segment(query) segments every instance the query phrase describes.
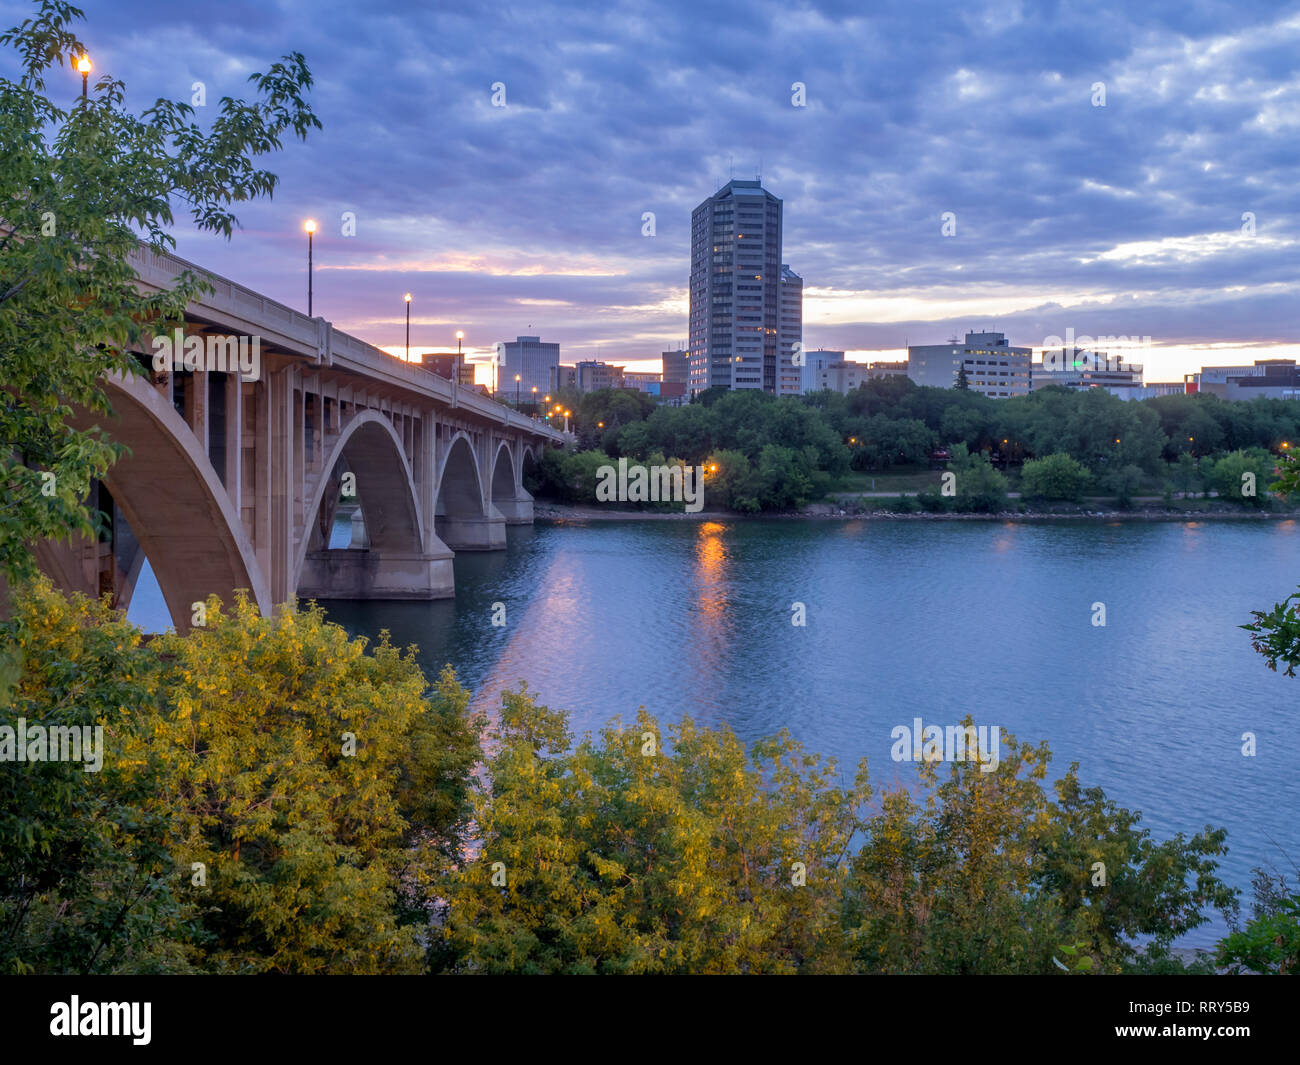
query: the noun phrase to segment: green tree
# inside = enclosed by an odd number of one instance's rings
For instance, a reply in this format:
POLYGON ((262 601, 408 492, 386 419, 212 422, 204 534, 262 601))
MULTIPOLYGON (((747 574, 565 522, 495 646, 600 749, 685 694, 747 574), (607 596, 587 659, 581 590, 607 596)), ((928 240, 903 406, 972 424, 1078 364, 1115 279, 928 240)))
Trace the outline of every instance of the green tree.
POLYGON ((815 450, 805 449, 800 451, 774 444, 766 444, 760 453, 757 473, 759 486, 759 500, 763 510, 790 510, 807 503, 814 493, 815 450))
POLYGON ((962 510, 987 513, 996 512, 1004 508, 1006 504, 1007 483, 1005 477, 993 467, 987 456, 982 452, 970 453, 964 444, 958 443, 952 449, 952 456, 947 468, 956 475, 954 500, 956 507, 962 510))
POLYGON ((1172 467, 1173 473, 1173 480, 1175 488, 1185 496, 1189 495, 1198 490, 1200 483, 1200 477, 1195 459, 1189 453, 1181 452, 1172 467))
POLYGON ((1026 461, 1023 466, 1020 487, 1023 497, 1049 500, 1078 501, 1093 481, 1091 472, 1083 465, 1065 453, 1055 453, 1044 458, 1026 461))
POLYGON ((0 573, 12 580, 33 573, 32 539, 96 533, 101 520, 88 501, 92 479, 102 477, 121 452, 101 427, 75 428, 71 417, 78 405, 104 416, 110 409, 99 382, 105 374, 139 372, 130 354, 153 323, 180 320, 187 302, 201 294, 201 283, 186 273, 173 291, 142 295, 128 257, 140 243, 157 252, 172 247, 173 202, 185 204, 197 228, 229 237, 236 223, 231 204, 272 194, 278 178, 255 165, 258 157, 279 149, 287 132, 302 137, 320 124, 303 98, 313 79, 298 52, 249 77, 260 98, 253 102, 222 98, 209 131, 192 122, 193 107, 161 98, 137 117, 124 110, 124 83, 104 76, 87 99, 62 108, 48 95, 46 77, 54 65, 86 51, 70 26, 84 14, 63 0, 42 0, 34 17, 0 35, 0 42, 17 50, 19 81, 0 79, 0 376, 0 437, 9 442, 0 455, 0 480, 5 486, 5 504, 0 514, 0 573))
POLYGON ((215 597, 207 603, 207 625, 188 636, 164 635, 149 641, 102 601, 62 597, 44 577, 23 587, 0 637, 23 650, 22 674, 0 719, 10 728, 19 716, 32 725, 101 726, 104 737, 101 769, 87 773, 75 762, 0 762, 0 972, 413 972, 424 968, 429 925, 438 920, 448 871, 461 860, 470 805, 470 772, 479 759, 479 722, 468 714, 468 695, 446 670, 431 693, 416 660, 383 642, 371 650, 313 609, 264 618, 244 599, 226 613, 215 597))
POLYGON ((1266 505, 1269 499, 1267 486, 1272 477, 1274 458, 1262 449, 1255 448, 1248 451, 1234 451, 1218 458, 1212 467, 1211 482, 1220 497, 1249 506, 1259 507, 1266 505))
POLYGON ((1050 792, 1044 785, 1050 754, 1045 745, 1030 747, 1004 735, 995 769, 969 758, 949 763, 944 780, 939 763, 919 763, 923 795, 901 788, 882 795, 879 812, 863 826, 865 840, 843 889, 844 923, 857 971, 896 973, 1052 973, 1053 959, 1067 943, 1094 971, 1117 972, 1136 961, 1143 938, 1159 953, 1178 936, 1204 923, 1209 905, 1232 912, 1236 895, 1215 875, 1226 833, 1219 829, 1157 843, 1140 826, 1140 815, 1114 805, 1099 788, 1081 788, 1074 764, 1050 792))
POLYGON ((736 511, 752 513, 761 510, 760 497, 762 490, 757 474, 749 460, 742 452, 722 449, 708 456, 705 461, 705 504, 710 507, 717 506, 736 511))
POLYGON ((1102 479, 1104 488, 1115 496, 1117 505, 1122 509, 1130 509, 1136 494, 1140 489, 1143 481, 1143 470, 1135 465, 1129 464, 1112 468, 1102 479))
POLYGON ((969 391, 969 379, 964 365, 960 365, 954 386, 955 389, 961 391, 969 391))
POLYGON ((1217 964, 1237 973, 1300 975, 1300 893, 1289 889, 1285 877, 1272 875, 1258 867, 1254 872, 1254 901, 1251 919, 1244 929, 1237 929, 1218 944, 1217 964))
MULTIPOLYGON (((1252 611, 1253 622, 1240 626, 1251 633, 1252 647, 1264 657, 1269 669, 1276 671, 1280 663, 1286 676, 1294 677, 1300 662, 1300 612, 1296 609, 1300 601, 1300 592, 1292 594, 1268 611, 1252 611)), ((1270 487, 1283 499, 1292 498, 1300 488, 1300 460, 1289 454, 1279 460, 1277 481, 1270 487)))

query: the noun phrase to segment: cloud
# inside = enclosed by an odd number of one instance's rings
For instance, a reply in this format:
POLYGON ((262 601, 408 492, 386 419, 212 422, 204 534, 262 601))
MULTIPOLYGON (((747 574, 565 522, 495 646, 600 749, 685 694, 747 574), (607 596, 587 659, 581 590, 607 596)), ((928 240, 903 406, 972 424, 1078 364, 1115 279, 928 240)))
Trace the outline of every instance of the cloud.
MULTIPOLYGON (((179 253, 276 299, 305 304, 304 217, 318 217, 316 306, 340 327, 387 345, 402 343, 401 293, 415 293, 421 346, 445 348, 458 327, 482 344, 532 331, 561 342, 563 358, 647 359, 685 334, 691 209, 730 175, 762 178, 785 203, 785 259, 807 282, 805 344, 863 351, 942 339, 966 325, 994 325, 1020 344, 1075 331, 1148 334, 1182 344, 1278 345, 1295 339, 1300 278, 1296 171, 1300 169, 1300 15, 1263 2, 985 2, 961 7, 925 0, 862 7, 856 0, 575 4, 352 4, 329 0, 179 5, 153 0, 87 0, 86 40, 94 41, 98 68, 125 78, 133 107, 163 95, 188 99, 193 80, 206 82, 210 113, 221 94, 246 95, 246 76, 291 49, 304 52, 317 80, 311 99, 326 128, 272 158, 281 181, 273 200, 246 205, 231 243, 181 231, 179 253), (356 237, 340 235, 342 212, 356 213, 356 237), (808 107, 791 106, 793 82, 806 84, 808 107), (941 236, 942 213, 956 214, 957 236, 941 236), (643 211, 656 213, 656 236, 641 236, 643 211), (1256 215, 1255 239, 1241 235, 1243 212, 1256 215), (507 107, 492 106, 492 85, 504 82, 507 107), (1105 86, 1106 106, 1093 107, 1097 82, 1105 86)), ((30 10, 6 0, 10 24, 30 10)))

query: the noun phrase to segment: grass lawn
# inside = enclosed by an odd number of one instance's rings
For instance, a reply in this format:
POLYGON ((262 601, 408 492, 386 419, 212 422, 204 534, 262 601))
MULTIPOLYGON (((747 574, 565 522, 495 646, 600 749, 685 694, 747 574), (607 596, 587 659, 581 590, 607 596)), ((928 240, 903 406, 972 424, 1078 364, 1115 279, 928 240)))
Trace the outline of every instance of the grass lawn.
POLYGON ((942 471, 932 471, 925 467, 893 467, 887 470, 863 472, 853 471, 839 478, 832 487, 831 494, 840 493, 882 492, 887 493, 919 492, 930 486, 939 487, 942 471))

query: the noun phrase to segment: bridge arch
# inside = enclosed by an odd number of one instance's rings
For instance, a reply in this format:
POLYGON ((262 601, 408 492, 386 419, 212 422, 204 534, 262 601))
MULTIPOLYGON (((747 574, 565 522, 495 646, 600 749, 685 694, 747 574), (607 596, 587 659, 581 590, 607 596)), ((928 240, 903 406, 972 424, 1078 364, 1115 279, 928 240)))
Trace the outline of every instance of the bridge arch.
POLYGON ((300 587, 308 552, 329 552, 329 535, 338 501, 340 463, 344 461, 355 478, 356 495, 364 518, 369 549, 389 554, 418 555, 425 549, 426 537, 414 488, 413 474, 400 440, 390 420, 375 410, 364 410, 348 421, 327 455, 305 511, 306 527, 298 545, 294 574, 294 587, 300 587))
POLYGON ((533 499, 523 486, 522 479, 524 458, 517 442, 502 441, 496 450, 492 473, 491 492, 492 505, 501 515, 507 524, 531 524, 533 517, 533 499))
POLYGON ((512 449, 508 441, 501 441, 496 447, 492 470, 491 493, 493 502, 514 500, 519 482, 512 449))
MULTIPOLYGON (((233 590, 246 588, 263 615, 273 608, 268 582, 259 565, 250 540, 202 444, 175 408, 145 377, 112 373, 103 380, 115 417, 107 427, 109 437, 131 449, 109 469, 103 479, 139 545, 125 578, 128 602, 144 558, 148 558, 177 632, 189 631, 193 604, 215 593, 229 602, 233 590)), ((80 409, 71 421, 80 428, 103 423, 100 414, 80 409)), ((59 547, 46 544, 36 554, 45 569, 59 547)), ((54 572, 58 584, 68 583, 54 572)))
POLYGON ((344 426, 319 469, 297 549, 296 591, 300 598, 339 599, 428 599, 450 595, 454 585, 451 551, 430 534, 423 518, 412 469, 392 421, 377 410, 364 410, 352 417, 344 426), (355 477, 356 496, 365 522, 366 540, 364 549, 331 549, 329 538, 341 484, 342 465, 355 477))
POLYGON ((492 475, 481 470, 470 437, 462 431, 456 431, 446 446, 439 470, 435 524, 438 537, 450 547, 457 550, 494 550, 505 546, 504 518, 491 504, 488 490, 492 475))

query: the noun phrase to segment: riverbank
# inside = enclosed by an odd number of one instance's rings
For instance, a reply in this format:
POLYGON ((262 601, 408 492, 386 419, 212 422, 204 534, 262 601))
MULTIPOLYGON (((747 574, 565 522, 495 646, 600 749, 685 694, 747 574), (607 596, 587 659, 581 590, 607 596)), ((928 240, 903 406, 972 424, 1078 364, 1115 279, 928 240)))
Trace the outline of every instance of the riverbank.
POLYGON ((1288 521, 1300 518, 1300 510, 1256 511, 1210 500, 1204 509, 1172 509, 1159 506, 1136 507, 1127 510, 1094 508, 1086 505, 1048 509, 1010 510, 993 513, 929 512, 903 513, 882 509, 865 509, 852 505, 822 503, 810 504, 798 512, 749 514, 712 510, 691 513, 676 511, 623 510, 600 506, 576 506, 538 500, 534 504, 534 520, 555 522, 694 521, 698 522, 761 519, 807 520, 938 521, 1048 522, 1055 521, 1143 521, 1147 522, 1254 521, 1288 521))

